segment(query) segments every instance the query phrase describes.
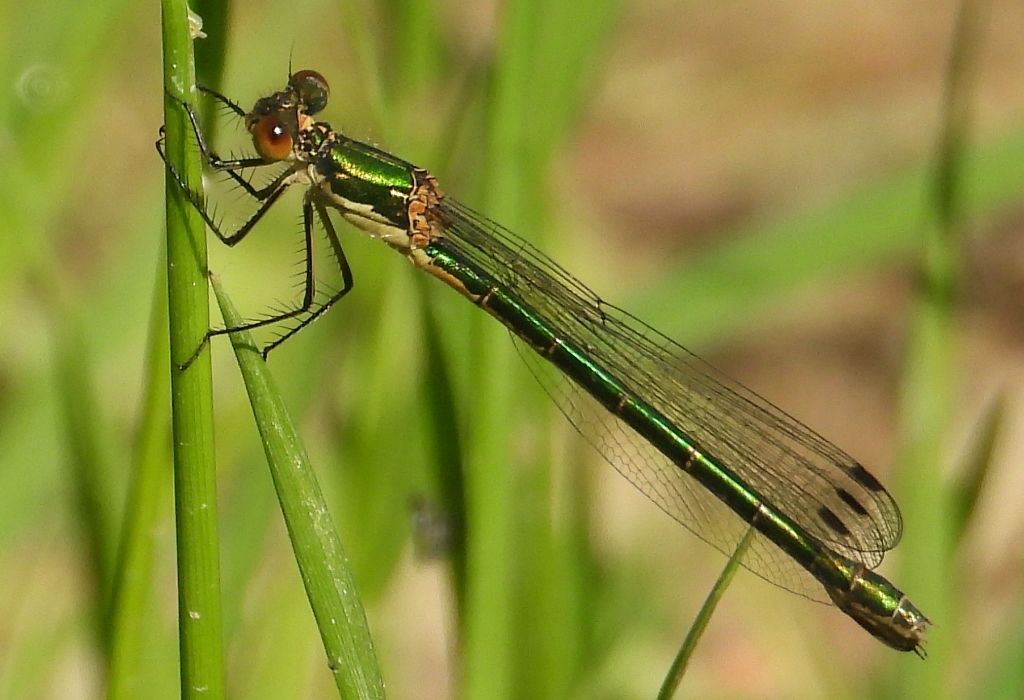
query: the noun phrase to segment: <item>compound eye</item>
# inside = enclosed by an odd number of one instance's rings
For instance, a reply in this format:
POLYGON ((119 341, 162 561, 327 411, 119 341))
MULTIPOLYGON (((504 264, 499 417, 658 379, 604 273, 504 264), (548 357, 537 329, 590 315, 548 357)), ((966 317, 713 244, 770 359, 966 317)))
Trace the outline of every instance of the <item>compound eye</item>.
POLYGON ((292 136, 286 125, 277 117, 273 115, 266 115, 255 121, 250 128, 256 150, 264 158, 271 161, 285 160, 292 154, 292 136))
POLYGON ((289 84, 295 91, 300 102, 305 108, 305 112, 311 115, 322 111, 326 106, 329 94, 329 87, 325 78, 318 72, 311 70, 302 70, 293 74, 289 80, 289 84))

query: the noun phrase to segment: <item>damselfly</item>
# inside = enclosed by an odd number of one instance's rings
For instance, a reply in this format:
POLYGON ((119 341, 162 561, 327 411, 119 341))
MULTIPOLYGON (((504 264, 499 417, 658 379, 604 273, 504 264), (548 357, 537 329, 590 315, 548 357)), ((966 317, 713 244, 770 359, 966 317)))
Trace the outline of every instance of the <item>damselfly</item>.
POLYGON ((249 112, 214 90, 202 90, 243 120, 258 155, 224 160, 208 146, 194 108, 182 101, 202 153, 211 169, 225 173, 259 204, 254 214, 233 232, 222 232, 203 199, 169 164, 169 172, 219 239, 230 247, 243 239, 290 186, 304 185, 305 291, 301 305, 280 314, 234 328, 211 330, 205 337, 289 321, 295 324, 263 349, 264 355, 323 314, 352 288, 352 274, 328 210, 333 209, 359 229, 380 240, 505 324, 530 368, 572 424, 621 473, 669 515, 726 554, 750 527, 758 532, 744 566, 781 587, 836 606, 888 646, 923 656, 923 640, 930 621, 888 580, 871 571, 901 538, 902 522, 897 505, 879 481, 852 457, 750 390, 724 376, 668 338, 595 294, 566 270, 515 234, 443 193, 431 173, 372 146, 349 138, 313 117, 327 106, 329 85, 317 71, 305 70, 292 74, 283 90, 258 100, 249 112), (315 298, 313 264, 314 217, 319 219, 341 275, 341 289, 322 301, 315 298), (241 173, 270 166, 283 168, 266 186, 257 188, 241 173))

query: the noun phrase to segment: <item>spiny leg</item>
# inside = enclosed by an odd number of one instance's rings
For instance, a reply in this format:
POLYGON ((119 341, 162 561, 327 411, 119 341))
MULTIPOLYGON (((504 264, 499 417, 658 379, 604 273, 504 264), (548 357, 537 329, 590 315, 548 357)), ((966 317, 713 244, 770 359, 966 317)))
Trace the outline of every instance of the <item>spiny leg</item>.
POLYGON ((243 119, 246 115, 245 110, 232 100, 221 93, 205 86, 197 84, 196 88, 200 91, 208 95, 225 106, 239 117, 243 119))
MULTIPOLYGON (((191 124, 204 161, 213 171, 225 173, 256 201, 261 202, 270 196, 291 171, 286 171, 263 187, 257 188, 237 171, 249 168, 261 168, 274 165, 279 165, 281 161, 268 161, 260 157, 225 160, 221 158, 212 150, 207 142, 195 111, 188 102, 171 95, 173 99, 181 105, 191 124)), ((206 207, 203 196, 188 185, 184 178, 168 160, 164 150, 164 128, 160 127, 160 136, 156 141, 157 151, 171 176, 187 197, 189 202, 201 212, 205 213, 206 207)), ((210 221, 210 217, 203 216, 212 227, 217 228, 210 221)), ((225 236, 218 236, 223 240, 225 236)))
MULTIPOLYGON (((289 169, 282 172, 263 188, 256 188, 236 171, 276 164, 280 161, 269 161, 262 158, 222 159, 210 148, 202 131, 196 112, 189 103, 167 93, 171 98, 182 106, 190 121, 198 146, 205 161, 214 171, 225 172, 241 186, 248 195, 260 202, 259 207, 237 230, 229 234, 225 234, 208 209, 204 198, 190 187, 185 179, 167 159, 164 147, 164 131, 162 127, 155 146, 173 180, 220 241, 229 246, 233 246, 244 239, 294 181, 295 170, 289 169)), ((312 256, 312 215, 307 204, 305 213, 306 283, 305 300, 300 308, 252 323, 244 324, 235 328, 211 329, 206 333, 194 352, 179 367, 182 371, 192 364, 212 336, 276 323, 306 312, 313 306, 314 286, 312 256)), ((200 87, 202 91, 210 95, 225 105, 238 116, 245 117, 245 112, 229 99, 214 91, 200 87)))
MULTIPOLYGON (((208 330, 201 342, 193 353, 179 368, 183 371, 188 368, 214 336, 249 330, 279 323, 306 313, 313 307, 315 292, 315 281, 313 255, 313 217, 312 206, 307 196, 303 209, 304 239, 305 256, 304 263, 304 295, 301 305, 293 309, 261 319, 241 324, 237 326, 208 330)), ((268 203, 272 203, 277 197, 268 198, 268 203)), ((265 348, 263 353, 264 359, 269 348, 265 348)), ((269 208, 266 203, 261 209, 269 208)), ((283 185, 280 190, 283 191, 287 185, 283 185)), ((274 346, 281 341, 275 341, 274 346)))
MULTIPOLYGON (((230 234, 225 234, 210 212, 203 197, 189 186, 186 180, 167 159, 164 149, 163 127, 155 146, 173 180, 217 237, 226 245, 233 246, 246 236, 281 195, 290 183, 289 178, 295 173, 291 170, 285 170, 264 187, 258 189, 253 187, 250 182, 236 172, 234 168, 259 167, 276 163, 259 158, 239 159, 228 161, 221 159, 210 150, 201 131, 196 114, 189 104, 175 97, 170 97, 183 106, 190 120, 200 149, 204 158, 215 170, 226 172, 252 197, 262 203, 258 208, 238 230, 230 234)), ((231 105, 230 101, 216 93, 212 93, 221 98, 231 105)))
MULTIPOLYGON (((274 165, 276 161, 268 160, 260 156, 228 159, 221 158, 209 145, 202 130, 197 113, 190 103, 168 92, 167 95, 184 109, 189 119, 199 147, 204 158, 211 168, 216 171, 230 171, 274 165)), ((240 117, 245 117, 245 112, 232 102, 218 93, 204 88, 199 89, 209 94, 230 107, 240 117)))
MULTIPOLYGON (((323 205, 319 202, 315 202, 316 213, 324 227, 325 233, 339 268, 342 279, 342 287, 306 318, 272 342, 265 346, 262 353, 265 360, 269 352, 277 347, 317 319, 336 303, 353 288, 354 282, 350 267, 335 229, 323 205)), ((310 204, 308 200, 304 209, 304 219, 309 210, 310 204)), ((309 245, 308 230, 307 226, 307 245, 309 245)))
POLYGON ((193 191, 181 177, 171 164, 166 161, 168 170, 176 184, 203 219, 206 224, 220 241, 230 247, 241 241, 255 226, 292 183, 291 177, 295 174, 293 170, 286 170, 279 175, 264 188, 259 191, 257 198, 261 203, 254 213, 235 231, 229 234, 225 234, 208 209, 204 200, 193 191))
MULTIPOLYGON (((290 184, 287 180, 296 172, 291 169, 285 170, 262 188, 256 188, 236 171, 247 168, 254 168, 279 164, 281 161, 272 161, 259 157, 223 160, 210 148, 203 133, 195 109, 187 102, 168 92, 170 98, 183 107, 190 121, 199 148, 204 159, 213 170, 226 173, 240 185, 248 195, 262 204, 238 230, 231 234, 224 234, 210 213, 202 196, 191 188, 185 179, 167 159, 163 148, 164 140, 163 126, 155 146, 172 178, 217 237, 231 247, 243 239, 290 184)), ((241 117, 245 117, 245 113, 239 106, 223 95, 208 88, 197 86, 202 92, 210 95, 241 117)))
MULTIPOLYGON (((195 110, 189 103, 178 100, 185 110, 193 129, 200 150, 209 167, 216 172, 224 172, 232 179, 249 195, 257 200, 261 200, 268 196, 271 186, 258 189, 253 186, 250 181, 237 172, 249 168, 259 168, 277 164, 279 161, 268 160, 260 156, 254 156, 242 158, 226 159, 221 158, 209 145, 202 130, 195 110)), ((212 96, 219 101, 225 104, 240 117, 245 117, 245 112, 233 102, 219 93, 197 86, 202 91, 212 96)))
MULTIPOLYGON (((279 161, 268 160, 260 156, 230 159, 223 159, 210 147, 203 132, 196 112, 190 103, 168 92, 168 96, 182 107, 188 117, 199 148, 204 160, 210 168, 216 172, 224 172, 250 196, 259 201, 263 200, 271 194, 279 182, 285 175, 280 176, 263 188, 255 188, 250 181, 237 172, 249 168, 259 168, 278 164, 279 161)), ((205 209, 199 204, 203 198, 188 187, 184 179, 167 160, 163 149, 164 139, 164 131, 161 126, 160 135, 155 145, 160 156, 175 180, 189 196, 190 200, 197 209, 205 209)), ((238 105, 219 93, 201 86, 196 87, 225 105, 239 117, 243 118, 247 115, 238 105)))

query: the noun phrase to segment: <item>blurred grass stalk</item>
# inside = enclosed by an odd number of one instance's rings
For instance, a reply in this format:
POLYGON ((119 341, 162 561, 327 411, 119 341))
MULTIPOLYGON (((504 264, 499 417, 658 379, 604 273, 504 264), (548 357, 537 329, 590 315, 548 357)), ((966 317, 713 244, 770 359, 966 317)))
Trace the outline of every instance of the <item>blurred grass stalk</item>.
MULTIPOLYGON (((587 584, 580 581, 589 569, 573 557, 585 532, 559 520, 559 512, 573 513, 582 509, 571 503, 585 492, 568 488, 562 495, 569 503, 559 503, 553 487, 550 420, 551 405, 536 393, 516 391, 508 367, 517 364, 506 331, 485 314, 476 313, 469 321, 472 355, 464 459, 466 466, 467 582, 460 682, 462 695, 467 698, 524 697, 563 697, 570 692, 590 657, 584 637, 592 611, 584 603, 587 584), (514 442, 526 430, 535 437, 530 446, 514 442)), ((482 140, 484 162, 478 179, 483 189, 477 193, 482 210, 515 230, 535 233, 544 229, 551 158, 565 138, 592 74, 592 64, 603 48, 618 9, 618 2, 595 2, 582 14, 569 4, 514 0, 502 4, 494 63, 490 66, 482 140)))
MULTIPOLYGON (((221 698, 225 692, 216 484, 213 433, 212 382, 209 347, 205 347, 186 371, 179 371, 178 364, 189 358, 204 338, 209 326, 205 224, 168 173, 165 177, 170 339, 172 429, 178 576, 178 607, 181 689, 182 697, 221 698)), ((181 106, 170 99, 192 100, 194 81, 194 61, 185 0, 161 0, 164 87, 165 154, 169 162, 188 183, 201 184, 201 166, 197 149, 189 146, 190 125, 181 106)))
POLYGON ((724 566, 722 571, 708 594, 677 653, 658 693, 658 700, 670 700, 675 694, 681 683, 690 659, 717 606, 740 566, 757 532, 754 527, 750 525, 724 566))
POLYGON ((964 167, 982 26, 987 0, 961 0, 952 30, 933 190, 933 223, 926 226, 918 273, 919 292, 908 336, 901 401, 900 489, 907 530, 901 550, 904 573, 899 579, 937 624, 928 643, 929 663, 910 666, 899 674, 903 691, 926 697, 949 697, 954 654, 953 637, 958 627, 957 573, 954 563, 959 528, 951 478, 943 467, 948 462, 949 436, 955 412, 958 356, 954 314, 959 293, 965 220, 963 211, 964 167))
POLYGON ((169 386, 169 352, 167 340, 167 302, 166 255, 161 255, 158 260, 145 360, 145 375, 142 411, 131 462, 131 478, 127 493, 116 568, 109 608, 111 645, 109 653, 106 697, 110 700, 129 700, 142 694, 146 686, 142 666, 145 632, 152 629, 148 612, 154 585, 155 531, 162 506, 168 499, 170 482, 167 478, 167 434, 169 386))
POLYGON ((54 310, 53 325, 55 329, 54 356, 55 383, 69 449, 70 483, 69 495, 73 497, 78 540, 84 547, 86 554, 84 558, 91 590, 91 614, 95 641, 105 653, 110 650, 111 632, 106 606, 110 597, 114 556, 116 527, 111 503, 115 501, 110 465, 102 432, 100 397, 92 372, 95 367, 79 313, 68 292, 58 280, 45 276, 41 284, 50 294, 54 310))

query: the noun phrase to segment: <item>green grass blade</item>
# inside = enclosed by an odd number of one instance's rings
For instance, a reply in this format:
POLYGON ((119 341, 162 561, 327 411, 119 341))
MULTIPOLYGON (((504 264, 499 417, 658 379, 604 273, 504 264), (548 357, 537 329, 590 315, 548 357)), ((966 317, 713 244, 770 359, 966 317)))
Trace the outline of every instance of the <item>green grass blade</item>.
POLYGON ((417 277, 417 287, 423 321, 425 365, 434 369, 424 374, 420 389, 424 404, 430 407, 428 413, 430 424, 429 436, 433 450, 432 464, 435 474, 437 491, 451 537, 448 546, 452 588, 458 622, 463 621, 466 587, 466 519, 465 463, 463 459, 462 440, 457 418, 458 412, 453 382, 444 351, 442 333, 425 287, 428 280, 417 277))
MULTIPOLYGON (((508 367, 520 367, 505 333, 483 314, 471 319, 474 350, 466 445, 468 557, 463 691, 467 697, 502 697, 517 691, 527 698, 559 694, 579 675, 583 657, 565 626, 578 624, 577 604, 583 604, 571 565, 563 561, 544 567, 544 563, 569 551, 553 502, 549 438, 543 417, 551 415, 551 405, 539 392, 517 391, 508 367), (528 454, 516 448, 516 433, 533 427, 541 431, 530 443, 528 454)), ((497 220, 538 240, 547 203, 546 187, 552 157, 567 132, 563 123, 540 128, 533 122, 555 112, 560 123, 577 109, 586 71, 572 70, 602 48, 594 44, 560 41, 579 27, 579 18, 552 9, 551 3, 519 0, 503 4, 497 47, 490 71, 491 84, 485 93, 484 167, 477 181, 485 187, 483 195, 468 198, 497 220)), ((592 26, 598 26, 615 13, 595 10, 592 26)), ((577 36, 600 37, 604 32, 586 30, 577 36)))
MULTIPOLYGON (((207 36, 197 39, 194 43, 196 74, 196 83, 216 90, 220 89, 225 66, 227 45, 230 34, 228 29, 230 4, 227 0, 193 0, 189 6, 202 21, 202 31, 207 36)), ((203 93, 195 104, 201 105, 203 133, 210 142, 215 142, 219 126, 216 117, 216 104, 212 97, 203 93)))
MULTIPOLYGON (((645 320, 692 349, 750 324, 756 324, 784 300, 809 289, 824 288, 838 277, 846 278, 910 256, 921 248, 925 224, 934 217, 929 196, 934 183, 934 163, 928 160, 854 190, 832 204, 742 226, 720 234, 723 243, 687 257, 629 300, 626 308, 645 308, 645 320), (680 305, 678 299, 688 299, 688 304, 680 305)), ((965 218, 982 217, 1018 201, 1024 186, 1024 131, 1016 131, 979 145, 964 156, 960 212, 965 218)))
MULTIPOLYGON (((182 697, 220 698, 224 696, 225 680, 221 608, 216 481, 213 434, 212 381, 209 350, 205 348, 186 371, 176 371, 177 364, 191 356, 209 328, 205 226, 168 174, 166 178, 166 199, 173 447, 178 574, 178 609, 182 697)), ((185 0, 165 0, 161 3, 164 74, 164 90, 181 99, 191 99, 195 73, 185 0)), ((180 106, 165 95, 164 102, 167 158, 189 183, 199 183, 201 170, 198 151, 190 142, 188 121, 180 106)))
MULTIPOLYGON (((203 22, 202 30, 207 35, 194 44, 197 77, 197 81, 201 84, 215 89, 219 88, 224 69, 227 44, 230 34, 228 30, 230 18, 230 3, 225 0, 195 0, 190 4, 193 11, 201 17, 203 22)), ((210 119, 204 126, 204 132, 211 136, 214 120, 210 119)))
MULTIPOLYGON (((244 380, 301 576, 321 635, 330 668, 342 698, 384 698, 383 682, 354 578, 312 466, 282 398, 249 333, 234 333, 230 338, 244 380)), ((230 327, 244 322, 214 277, 213 286, 226 324, 230 327)))
POLYGON ((168 476, 167 449, 168 397, 170 389, 169 352, 165 330, 167 326, 166 261, 162 255, 158 263, 145 364, 145 385, 141 417, 132 463, 132 480, 127 495, 117 565, 110 606, 111 643, 106 698, 113 700, 136 698, 144 692, 143 679, 138 674, 144 633, 150 626, 145 612, 152 595, 156 544, 156 524, 163 504, 168 500, 170 483, 168 476))
POLYGON ((751 526, 737 545, 705 600, 674 660, 658 693, 659 700, 668 700, 673 697, 681 682, 689 661, 721 598, 730 584, 757 531, 751 526))
POLYGON ((962 542, 965 532, 973 517, 982 489, 994 466, 996 448, 1007 425, 1007 394, 1000 393, 989 408, 979 425, 976 438, 969 444, 963 470, 957 470, 959 477, 953 486, 955 541, 962 542))
POLYGON ((104 610, 112 579, 114 542, 114 527, 108 504, 112 501, 112 486, 108 481, 109 469, 103 457, 102 441, 99 432, 101 411, 96 387, 91 376, 92 364, 88 359, 88 345, 78 322, 71 312, 66 311, 56 322, 59 327, 55 359, 55 380, 69 445, 71 493, 75 500, 75 517, 79 536, 86 552, 85 559, 95 603, 92 610, 96 637, 104 651, 109 649, 109 628, 104 610))
MULTIPOLYGON (((515 396, 507 367, 513 362, 511 345, 491 320, 482 314, 471 320, 473 390, 466 434, 467 551, 467 582, 461 678, 465 698, 510 697, 515 686, 516 617, 513 604, 519 552, 530 545, 520 540, 515 519, 521 491, 513 466, 508 429, 515 415, 515 396)), ((522 116, 529 97, 530 67, 526 50, 532 37, 530 31, 536 12, 536 2, 517 0, 504 4, 501 14, 500 53, 494 63, 488 102, 485 153, 487 164, 481 180, 487 184, 484 210, 518 228, 526 214, 523 155, 516 145, 522 143, 522 116)))

